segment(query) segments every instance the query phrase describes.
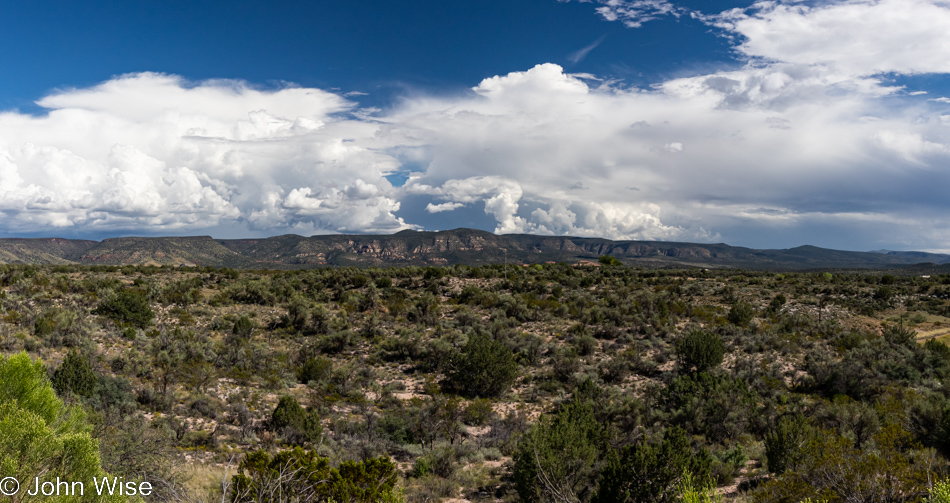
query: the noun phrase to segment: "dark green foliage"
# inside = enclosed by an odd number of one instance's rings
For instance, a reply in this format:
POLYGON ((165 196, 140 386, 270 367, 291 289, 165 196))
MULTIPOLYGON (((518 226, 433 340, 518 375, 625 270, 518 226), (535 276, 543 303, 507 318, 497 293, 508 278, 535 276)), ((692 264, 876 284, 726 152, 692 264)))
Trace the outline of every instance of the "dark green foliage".
POLYGON ((618 265, 622 265, 621 261, 614 257, 609 255, 603 255, 598 258, 598 262, 601 264, 611 266, 618 265))
POLYGON ((675 343, 675 349, 679 364, 687 371, 703 372, 719 366, 722 362, 725 352, 725 346, 721 338, 716 334, 700 330, 692 330, 682 335, 675 343))
POLYGON ((194 277, 186 280, 177 281, 169 283, 161 292, 159 296, 162 303, 167 304, 178 304, 184 306, 193 304, 201 300, 201 289, 203 285, 201 278, 194 277))
POLYGON ((466 424, 476 426, 481 426, 487 423, 490 418, 495 414, 491 401, 487 399, 474 399, 464 409, 463 419, 466 424))
MULTIPOLYGON (((950 349, 938 341, 916 341, 917 332, 945 330, 950 309, 950 275, 935 273, 930 265, 893 271, 893 282, 882 285, 881 272, 767 273, 709 269, 666 270, 610 265, 599 267, 547 264, 524 266, 479 266, 245 271, 238 278, 214 268, 140 267, 32 267, 0 265, 0 350, 65 355, 62 345, 103 361, 107 368, 89 397, 63 390, 85 409, 107 469, 130 480, 142 477, 169 485, 159 500, 219 501, 222 494, 174 486, 175 448, 203 449, 202 458, 226 460, 230 453, 264 448, 270 457, 298 445, 316 449, 331 460, 320 480, 328 484, 337 461, 388 456, 413 473, 401 486, 408 502, 454 498, 515 501, 518 480, 528 500, 589 502, 600 491, 598 501, 664 501, 684 459, 710 462, 707 468, 688 467, 697 486, 750 477, 756 501, 794 503, 804 500, 916 501, 928 470, 940 480, 950 448, 950 349), (89 315, 93 309, 130 290, 162 305, 160 322, 144 328, 89 315), (481 460, 508 459, 516 462, 470 471, 481 460), (807 416, 806 441, 789 425, 807 416), (883 286, 890 295, 873 297, 883 286), (907 434, 894 436, 895 424, 907 434)), ((348 500, 349 496, 309 494, 285 471, 283 499, 348 500)), ((308 245, 270 250, 306 261, 323 252, 308 245)), ((341 465, 360 469, 345 478, 380 480, 370 465, 341 465)))
POLYGON ((679 428, 675 427, 667 430, 662 441, 656 444, 640 443, 623 447, 619 452, 611 452, 600 479, 599 488, 592 502, 599 503, 628 502, 633 503, 657 503, 677 501, 678 493, 677 489, 682 475, 687 472, 692 475, 693 480, 704 481, 709 479, 712 456, 704 449, 694 452, 686 432, 679 428))
POLYGON ((599 464, 606 446, 606 435, 602 427, 596 420, 590 405, 575 401, 563 407, 554 418, 545 417, 522 437, 514 457, 514 479, 521 501, 528 503, 538 503, 550 501, 589 501, 595 490, 599 464))
POLYGON ((138 290, 130 289, 122 289, 117 291, 100 304, 94 313, 102 315, 121 323, 126 323, 142 329, 146 328, 154 318, 154 314, 144 293, 138 290))
POLYGON ((122 332, 122 338, 126 339, 127 340, 134 340, 137 336, 137 331, 132 327, 126 327, 122 332))
POLYGON ((57 325, 55 318, 49 312, 43 313, 34 320, 34 335, 42 337, 51 334, 55 330, 57 325))
POLYGON ((749 304, 742 302, 735 302, 732 306, 727 316, 729 322, 735 325, 744 327, 749 325, 749 324, 753 319, 755 315, 755 310, 749 304))
POLYGON ((298 381, 304 385, 312 381, 321 382, 328 379, 332 372, 332 361, 324 357, 318 356, 307 360, 297 373, 298 381))
POLYGON ((878 502, 919 502, 926 495, 927 479, 933 477, 933 470, 927 465, 933 460, 919 451, 920 447, 900 424, 888 424, 872 437, 873 449, 858 449, 849 439, 829 430, 815 431, 800 448, 800 460, 796 467, 789 466, 786 472, 758 488, 753 495, 755 501, 774 503, 824 498, 834 501, 878 502))
POLYGON ((557 352, 551 362, 552 371, 555 378, 565 383, 571 380, 574 374, 580 370, 581 366, 581 362, 577 355, 576 351, 572 348, 565 348, 557 352))
POLYGON ((757 424, 761 420, 759 403, 760 399, 744 380, 721 375, 713 375, 706 373, 695 373, 677 378, 671 382, 665 391, 664 405, 671 414, 669 421, 684 428, 690 434, 701 435, 718 442, 734 441, 743 433, 757 428, 757 424))
POLYGON ((713 457, 713 461, 710 470, 710 479, 720 485, 729 485, 733 483, 736 477, 745 466, 748 458, 741 444, 735 444, 733 448, 721 450, 715 453, 713 457))
POLYGON ((887 342, 895 346, 905 346, 917 349, 916 338, 916 333, 911 329, 905 328, 901 325, 892 325, 887 327, 883 331, 883 336, 887 342))
POLYGON ((787 301, 786 297, 782 294, 777 294, 771 301, 768 307, 767 311, 771 314, 776 314, 780 312, 787 301))
POLYGON ((462 395, 470 397, 497 397, 508 391, 518 376, 518 367, 510 348, 488 336, 480 335, 474 335, 468 341, 460 353, 454 356, 446 372, 448 384, 462 395))
POLYGON ((288 313, 284 320, 284 325, 288 325, 294 329, 297 333, 305 333, 309 331, 311 324, 310 304, 303 298, 297 297, 290 302, 288 306, 288 313))
POLYGON ((887 306, 894 295, 893 289, 887 286, 881 286, 874 292, 873 297, 876 300, 881 302, 885 306, 887 306))
POLYGON ((248 316, 243 315, 235 321, 232 330, 233 335, 242 339, 249 339, 254 329, 254 324, 248 316))
POLYGON ((282 396, 271 417, 270 425, 273 430, 283 434, 288 443, 295 444, 302 444, 306 442, 317 442, 322 434, 322 428, 319 417, 315 411, 306 411, 292 396, 282 396))
POLYGON ((832 429, 851 439, 856 447, 863 448, 867 446, 872 436, 881 429, 881 421, 878 409, 880 404, 870 403, 853 400, 844 395, 839 395, 829 402, 821 401, 814 409, 812 418, 816 426, 832 429))
POLYGON ((453 476, 458 468, 458 457, 455 449, 451 446, 443 446, 433 450, 424 456, 418 459, 413 469, 412 476, 420 477, 430 473, 441 478, 448 478, 453 476))
POLYGON ((394 501, 393 489, 397 479, 395 465, 386 457, 375 458, 360 462, 344 462, 337 468, 332 468, 328 459, 317 456, 314 452, 296 448, 271 455, 261 450, 250 453, 241 461, 238 474, 233 477, 229 498, 234 503, 297 503, 333 500, 341 502, 362 503, 374 503, 394 501))
POLYGON ((830 397, 843 393, 855 399, 868 398, 880 393, 886 386, 898 383, 920 383, 928 379, 943 379, 950 376, 950 362, 941 356, 936 346, 923 346, 916 343, 913 331, 892 325, 885 328, 881 336, 869 335, 853 337, 849 334, 843 334, 838 342, 845 351, 839 357, 822 350, 815 350, 805 354, 804 369, 810 374, 805 383, 809 388, 830 397))
POLYGON ((945 361, 950 362, 950 346, 935 339, 929 339, 924 343, 923 347, 936 357, 945 361))
POLYGON ((577 348, 578 354, 581 356, 588 356, 594 353, 597 348, 598 344, 596 339, 589 335, 584 335, 575 339, 575 344, 577 348))
POLYGON ((928 397, 920 396, 907 405, 911 427, 916 437, 926 446, 935 448, 945 456, 950 455, 950 402, 940 394, 934 394, 928 397))
POLYGON ((91 397, 96 387, 97 379, 87 358, 76 351, 70 351, 62 363, 53 374, 52 383, 57 394, 64 397, 70 394, 74 394, 83 397, 91 397))
POLYGON ((813 429, 808 425, 807 420, 802 416, 784 416, 779 419, 775 427, 765 436, 765 449, 769 472, 781 475, 785 471, 799 468, 805 459, 807 445, 813 434, 813 429))
POLYGON ((329 496, 336 501, 347 501, 355 503, 374 503, 395 500, 392 492, 397 480, 396 465, 387 457, 376 457, 361 462, 347 461, 340 464, 335 475, 331 470, 329 496))

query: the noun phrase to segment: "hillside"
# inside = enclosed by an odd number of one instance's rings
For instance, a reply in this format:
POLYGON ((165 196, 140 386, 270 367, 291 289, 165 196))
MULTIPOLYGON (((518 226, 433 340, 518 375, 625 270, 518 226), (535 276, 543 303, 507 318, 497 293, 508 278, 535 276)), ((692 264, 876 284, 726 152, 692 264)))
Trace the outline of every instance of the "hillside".
POLYGON ((950 263, 950 256, 920 252, 852 252, 805 246, 781 250, 759 250, 728 245, 648 241, 618 241, 596 238, 524 235, 497 235, 471 228, 437 232, 404 231, 391 235, 325 235, 308 237, 289 235, 258 239, 225 240, 208 237, 133 237, 106 239, 101 242, 63 239, 0 239, 0 263, 132 265, 191 265, 242 268, 310 268, 330 265, 345 266, 385 266, 526 263, 596 261, 599 256, 612 255, 628 265, 648 267, 675 267, 736 268, 776 270, 883 268, 929 263, 937 265, 950 263))
MULTIPOLYGON (((573 266, 561 263, 506 268, 500 264, 470 267, 321 268, 292 270, 0 265, 0 410, 19 383, 3 366, 26 356, 43 361, 34 373, 63 400, 86 411, 82 432, 96 441, 103 471, 126 480, 149 482, 155 489, 145 503, 261 503, 256 487, 283 494, 304 494, 283 502, 334 501, 409 503, 504 503, 556 501, 556 487, 577 487, 575 503, 683 501, 688 478, 718 491, 728 503, 843 501, 918 503, 931 495, 931 481, 946 480, 950 456, 950 403, 945 384, 950 377, 950 275, 786 272, 573 266), (304 469, 323 474, 317 487, 304 469), (380 491, 359 499, 363 487, 380 491)), ((241 256, 206 237, 165 241, 109 240, 116 253, 76 252, 102 260, 165 258, 186 248, 207 257, 241 256)), ((240 244, 247 254, 302 254, 325 241, 288 236, 240 244)), ((27 431, 0 425, 0 455, 18 448, 27 431)), ((44 469, 33 458, 8 456, 14 466, 44 469)), ((351 247, 344 236, 328 242, 351 247)))
POLYGON ((0 240, 0 263, 9 264, 65 264, 74 263, 71 257, 80 255, 86 250, 99 244, 95 241, 85 240, 76 240, 56 238, 40 238, 34 239, 9 238, 0 240))

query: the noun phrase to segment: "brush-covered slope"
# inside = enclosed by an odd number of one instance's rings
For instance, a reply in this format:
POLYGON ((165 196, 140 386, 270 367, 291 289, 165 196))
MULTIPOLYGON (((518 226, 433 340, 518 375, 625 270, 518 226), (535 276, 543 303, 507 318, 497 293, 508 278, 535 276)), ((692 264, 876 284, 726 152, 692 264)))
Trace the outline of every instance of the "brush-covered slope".
POLYGON ((950 264, 950 256, 920 252, 851 252, 804 246, 783 250, 762 250, 718 244, 641 241, 618 241, 596 238, 524 235, 497 235, 480 230, 458 229, 439 232, 404 231, 391 235, 328 235, 307 237, 288 235, 257 239, 217 240, 207 237, 112 238, 101 242, 59 239, 0 239, 0 263, 81 264, 122 265, 128 264, 189 265, 248 268, 305 268, 331 265, 346 266, 385 266, 520 263, 596 261, 599 256, 612 255, 627 264, 647 267, 688 266, 714 268, 726 267, 783 270, 827 268, 882 268, 908 266, 921 263, 950 264))
POLYGON ((74 262, 85 264, 120 265, 190 265, 213 266, 243 267, 247 265, 247 260, 240 255, 224 247, 209 236, 198 236, 196 237, 164 237, 158 238, 128 237, 107 239, 79 253, 75 253, 65 257, 74 262))
POLYGON ((480 264, 508 262, 513 263, 596 261, 599 256, 611 255, 628 264, 651 267, 680 266, 782 269, 837 268, 874 268, 910 265, 922 262, 950 263, 950 256, 915 252, 899 252, 879 253, 842 251, 806 246, 785 250, 758 250, 721 244, 637 241, 613 241, 608 239, 528 235, 499 235, 471 229, 458 229, 441 232, 425 232, 405 231, 391 235, 339 235, 304 237, 292 235, 256 240, 219 240, 222 245, 260 264, 295 266, 346 265, 369 266, 480 264))
POLYGON ((11 264, 65 264, 74 263, 68 257, 83 253, 86 250, 99 244, 98 242, 89 240, 80 240, 56 238, 37 238, 33 239, 15 238, 0 239, 0 263, 11 264))

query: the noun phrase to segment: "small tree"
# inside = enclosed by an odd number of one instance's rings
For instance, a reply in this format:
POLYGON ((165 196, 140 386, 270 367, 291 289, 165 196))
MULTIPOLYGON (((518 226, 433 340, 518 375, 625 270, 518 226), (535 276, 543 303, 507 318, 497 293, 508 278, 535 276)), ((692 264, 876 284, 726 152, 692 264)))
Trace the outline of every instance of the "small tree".
POLYGON ((598 258, 599 263, 603 265, 611 266, 618 265, 622 265, 622 262, 618 259, 610 255, 603 255, 598 258))
POLYGON ((612 452, 604 469, 594 503, 607 503, 619 501, 650 503, 676 501, 682 485, 688 481, 683 478, 685 473, 691 480, 704 481, 709 479, 712 458, 705 448, 694 454, 687 433, 677 426, 666 431, 662 442, 655 444, 644 443, 625 446, 618 452, 612 452))
POLYGON ((272 414, 271 425, 274 430, 282 433, 285 439, 292 444, 302 444, 307 441, 316 442, 322 434, 322 428, 319 417, 315 411, 306 411, 293 396, 283 396, 272 414))
POLYGON ((131 289, 123 289, 116 292, 101 303, 94 312, 107 317, 119 323, 127 323, 142 329, 146 328, 152 321, 154 317, 154 313, 150 307, 144 292, 131 289))
POLYGON ((732 306, 727 316, 727 320, 735 325, 744 327, 749 325, 755 316, 755 310, 749 304, 742 302, 735 302, 732 306))
POLYGON ((675 349, 679 363, 682 367, 688 371, 704 372, 721 364, 725 353, 725 346, 721 338, 715 334, 698 330, 692 330, 682 335, 675 343, 675 349))
POLYGON ((308 359, 301 368, 297 372, 298 381, 304 385, 312 381, 321 382, 330 377, 332 370, 332 361, 325 357, 318 356, 313 358, 308 359))
POLYGON ((766 457, 769 471, 776 474, 781 474, 786 471, 796 469, 802 463, 806 456, 805 449, 813 433, 804 416, 785 416, 779 419, 774 429, 767 433, 764 440, 766 457))
POLYGON ((450 386, 463 395, 470 397, 496 397, 507 391, 514 382, 518 374, 517 364, 511 350, 505 345, 487 336, 479 335, 473 335, 460 352, 451 359, 449 367, 446 373, 450 386))
POLYGON ((781 293, 772 298, 767 310, 769 314, 775 315, 779 313, 785 305, 787 301, 786 297, 781 293))
POLYGON ((387 457, 374 458, 359 462, 348 461, 340 464, 339 468, 332 468, 327 458, 317 456, 314 452, 295 448, 270 455, 262 450, 250 453, 241 461, 238 474, 233 477, 228 496, 233 503, 299 503, 315 501, 333 501, 357 503, 385 503, 398 501, 393 492, 398 475, 394 463, 387 457))
POLYGON ((607 443, 604 430, 596 420, 591 405, 576 400, 563 407, 553 419, 545 417, 522 437, 514 457, 514 479, 520 499, 527 503, 538 503, 552 501, 588 501, 593 493, 599 461, 607 443))
POLYGON ((239 338, 246 340, 250 338, 254 328, 254 324, 247 315, 243 315, 235 321, 233 326, 232 333, 239 338))
POLYGON ((97 381, 97 379, 87 358, 75 351, 70 351, 67 355, 63 362, 54 373, 52 380, 52 384, 56 392, 61 396, 65 396, 71 393, 84 397, 89 397, 93 394, 97 381))

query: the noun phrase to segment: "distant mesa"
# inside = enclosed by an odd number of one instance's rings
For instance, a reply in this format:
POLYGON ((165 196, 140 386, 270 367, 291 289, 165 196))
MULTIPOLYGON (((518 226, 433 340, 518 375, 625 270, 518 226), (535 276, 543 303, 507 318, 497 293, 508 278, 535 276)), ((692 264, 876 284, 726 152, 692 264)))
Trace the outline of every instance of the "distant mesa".
POLYGON ((54 238, 0 238, 0 264, 66 264, 204 266, 259 269, 268 268, 284 269, 341 266, 474 265, 496 263, 525 264, 563 262, 574 264, 598 264, 598 257, 609 255, 628 265, 656 268, 665 267, 735 268, 773 270, 840 269, 913 267, 922 271, 950 268, 950 255, 908 251, 855 252, 826 249, 808 245, 784 250, 762 250, 719 244, 649 241, 616 241, 607 239, 517 234, 497 235, 482 230, 457 229, 439 232, 406 230, 390 235, 326 235, 307 237, 292 234, 260 239, 215 239, 209 236, 173 237, 131 237, 111 238, 100 241, 54 238))

